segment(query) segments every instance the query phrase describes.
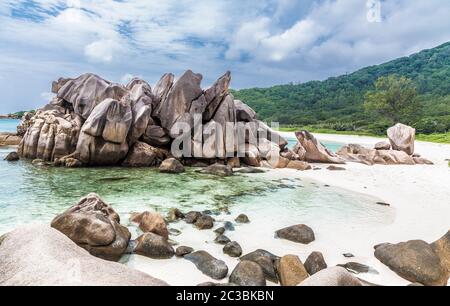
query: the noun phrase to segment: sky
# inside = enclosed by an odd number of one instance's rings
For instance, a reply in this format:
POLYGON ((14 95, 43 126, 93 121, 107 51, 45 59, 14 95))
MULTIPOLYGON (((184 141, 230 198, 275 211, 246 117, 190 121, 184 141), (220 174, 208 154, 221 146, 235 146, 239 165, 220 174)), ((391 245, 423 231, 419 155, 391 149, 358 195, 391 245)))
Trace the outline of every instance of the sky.
POLYGON ((445 0, 256 0, 15 0, 0 0, 0 114, 40 107, 51 99, 51 82, 61 77, 75 77, 86 72, 95 73, 111 81, 125 83, 134 76, 143 77, 153 86, 163 73, 170 72, 179 75, 189 68, 204 76, 202 86, 206 88, 228 69, 232 71, 232 87, 236 89, 320 80, 354 71, 363 67, 381 63, 450 41, 450 1, 445 0))

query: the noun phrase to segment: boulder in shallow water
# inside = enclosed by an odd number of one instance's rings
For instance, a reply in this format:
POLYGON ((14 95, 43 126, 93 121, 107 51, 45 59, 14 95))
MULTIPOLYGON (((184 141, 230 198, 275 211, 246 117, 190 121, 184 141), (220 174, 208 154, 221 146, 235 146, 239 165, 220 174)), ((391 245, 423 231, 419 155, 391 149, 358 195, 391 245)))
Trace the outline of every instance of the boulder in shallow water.
POLYGON ((289 240, 295 242, 304 244, 308 244, 314 241, 315 240, 315 236, 313 230, 309 227, 303 224, 298 224, 300 225, 295 225, 281 229, 277 231, 276 232, 276 237, 283 239, 289 240))
POLYGON ((241 214, 237 217, 236 217, 235 221, 238 223, 249 223, 250 221, 247 215, 243 214, 241 214))
POLYGON ((414 152, 414 148, 415 136, 416 130, 409 126, 399 123, 392 127, 387 130, 387 134, 393 150, 403 151, 409 155, 412 155, 414 152))
POLYGON ((205 251, 197 251, 190 254, 184 256, 184 259, 188 260, 195 264, 198 269, 204 274, 214 279, 220 280, 226 277, 228 273, 228 268, 224 262, 215 258, 205 251))
POLYGON ((213 228, 214 224, 214 220, 211 216, 207 215, 200 215, 196 220, 194 225, 200 230, 209 229, 213 228))
POLYGON ((149 275, 121 264, 102 260, 91 255, 85 250, 77 245, 63 234, 47 225, 33 224, 20 227, 6 235, 0 246, 0 285, 7 286, 168 286, 165 282, 154 278, 149 275))
POLYGON ((320 271, 304 280, 299 286, 317 286, 321 287, 336 286, 361 286, 363 285, 360 280, 353 275, 345 269, 341 267, 331 267, 320 271))
POLYGON ((138 214, 133 214, 130 219, 131 221, 139 224, 139 227, 144 233, 151 232, 161 236, 168 240, 169 233, 164 219, 158 212, 147 212, 149 211, 138 214))
POLYGON ((299 257, 295 255, 284 255, 280 260, 278 267, 278 271, 280 282, 282 286, 295 286, 299 284, 305 280, 309 275, 299 257))
POLYGON ((166 259, 170 258, 174 256, 175 252, 173 248, 165 238, 156 234, 150 232, 142 234, 137 240, 137 245, 135 249, 135 253, 144 256, 155 259, 166 259))
POLYGON ((12 161, 16 161, 20 160, 20 158, 17 152, 10 152, 5 158, 4 160, 11 162, 12 161))
POLYGON ((162 173, 169 173, 176 174, 184 172, 185 170, 184 166, 181 163, 181 162, 174 158, 170 158, 165 160, 160 164, 159 171, 162 173))
POLYGON ((312 275, 318 272, 327 268, 327 265, 321 252, 312 252, 306 259, 304 264, 305 268, 309 275, 312 275))
POLYGON ((385 243, 375 247, 375 257, 404 279, 414 282, 420 283, 429 286, 442 286, 447 284, 449 275, 447 270, 443 265, 440 258, 435 252, 432 246, 421 240, 411 240, 413 241, 403 242, 396 244, 385 243))
POLYGON ((202 213, 197 211, 192 211, 185 214, 184 221, 189 224, 191 224, 195 223, 198 218, 202 216, 202 213))
POLYGON ((238 264, 232 272, 228 282, 236 284, 240 286, 266 286, 266 281, 263 270, 262 270, 261 266, 254 262, 244 260, 238 263, 238 264))
POLYGON ((216 163, 207 167, 201 171, 202 173, 211 174, 224 177, 231 176, 233 175, 233 171, 231 166, 229 165, 224 165, 216 163))
POLYGON ((81 247, 87 250, 93 255, 104 259, 116 261, 120 259, 126 249, 131 236, 127 228, 120 224, 120 219, 117 213, 96 194, 92 193, 82 199, 75 205, 63 213, 54 218, 51 224, 52 227, 58 230, 67 236, 81 247))
POLYGON ((169 222, 173 222, 179 220, 177 219, 182 219, 186 216, 177 208, 171 208, 167 214, 166 220, 169 222))

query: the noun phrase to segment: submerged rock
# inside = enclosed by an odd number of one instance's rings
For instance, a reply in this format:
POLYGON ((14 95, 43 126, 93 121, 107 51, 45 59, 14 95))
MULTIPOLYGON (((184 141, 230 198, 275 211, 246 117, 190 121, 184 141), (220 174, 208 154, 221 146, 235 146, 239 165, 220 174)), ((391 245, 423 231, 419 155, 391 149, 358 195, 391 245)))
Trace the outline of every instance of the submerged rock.
POLYGON ((0 245, 0 284, 4 286, 167 286, 168 284, 149 275, 121 264, 107 261, 92 256, 85 250, 77 245, 65 235, 47 225, 34 224, 20 227, 8 234, 0 245))
POLYGON ((443 265, 440 258, 435 252, 432 246, 421 240, 411 240, 413 241, 403 242, 396 244, 391 244, 387 243, 379 245, 375 247, 375 257, 401 277, 412 282, 420 283, 429 286, 441 286, 446 285, 449 277, 448 271, 443 265))
POLYGON ((347 169, 343 167, 340 167, 331 165, 327 167, 327 170, 334 171, 343 171, 347 169))
POLYGON ((142 234, 137 240, 137 245, 135 249, 135 253, 144 256, 155 259, 165 259, 173 257, 175 253, 174 249, 165 238, 156 234, 150 232, 142 234))
POLYGON ((211 216, 207 215, 201 215, 196 219, 195 224, 196 227, 201 230, 208 229, 210 229, 214 227, 214 220, 211 216))
POLYGON ((116 261, 120 259, 126 249, 131 236, 127 228, 120 224, 120 219, 117 213, 96 194, 92 193, 82 199, 75 205, 63 213, 54 218, 51 224, 52 227, 58 230, 67 236, 73 241, 93 255, 104 259, 116 261))
POLYGON ((309 227, 303 224, 298 224, 300 225, 296 225, 284 228, 280 230, 276 231, 276 237, 288 240, 295 242, 304 244, 308 244, 314 241, 315 240, 315 236, 313 230, 309 227))
POLYGON ((169 173, 176 174, 184 172, 185 170, 184 166, 176 159, 174 158, 170 158, 165 160, 160 164, 159 171, 162 173, 169 173))
POLYGON ((241 214, 237 217, 236 217, 235 221, 239 223, 249 223, 250 221, 247 215, 243 214, 241 214))
POLYGON ((304 266, 309 275, 312 275, 318 272, 327 268, 327 265, 321 252, 312 252, 304 262, 304 266))
POLYGON ((171 208, 167 214, 166 219, 169 222, 173 222, 179 220, 177 219, 181 219, 185 218, 185 216, 179 209, 175 208, 171 208))
POLYGON ((233 175, 233 171, 231 166, 227 165, 224 165, 216 163, 207 167, 201 171, 202 173, 211 174, 224 177, 231 176, 233 175))
POLYGON ((230 231, 234 231, 235 229, 235 228, 232 222, 228 221, 226 221, 225 223, 224 221, 224 226, 225 230, 230 231))
POLYGON ((235 241, 233 241, 225 244, 225 245, 223 248, 223 252, 231 257, 240 257, 242 254, 242 249, 240 245, 235 241))
POLYGON ((190 254, 184 256, 185 259, 194 263, 199 270, 204 274, 216 280, 220 280, 226 277, 228 273, 228 268, 224 262, 215 258, 205 251, 197 251, 190 254))
POLYGON ((189 224, 192 224, 196 222, 198 218, 202 216, 202 212, 192 211, 185 214, 184 221, 189 224))
POLYGON ((10 152, 5 158, 4 160, 9 161, 9 162, 16 161, 20 160, 20 156, 16 153, 18 152, 10 152))
POLYGON ((299 257, 295 255, 284 255, 280 260, 278 268, 279 279, 282 286, 295 286, 299 284, 305 280, 309 275, 299 257))
POLYGON ((250 261, 243 260, 237 265, 230 275, 229 282, 236 284, 240 286, 266 286, 266 281, 263 270, 260 265, 254 262, 250 261))

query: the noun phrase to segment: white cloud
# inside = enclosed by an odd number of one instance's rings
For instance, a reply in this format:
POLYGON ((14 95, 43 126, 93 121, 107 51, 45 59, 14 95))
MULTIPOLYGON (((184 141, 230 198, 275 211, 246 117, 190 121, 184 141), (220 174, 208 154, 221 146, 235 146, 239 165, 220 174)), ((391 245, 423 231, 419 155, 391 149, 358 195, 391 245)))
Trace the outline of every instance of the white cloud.
POLYGON ((61 76, 73 77, 87 71, 94 72, 111 80, 120 80, 127 74, 141 76, 154 84, 164 72, 180 73, 189 68, 204 75, 204 88, 227 70, 233 70, 233 87, 261 86, 323 78, 406 55, 450 40, 450 19, 448 15, 450 4, 447 0, 399 0, 382 2, 383 21, 379 23, 368 23, 366 0, 270 0, 252 1, 230 0, 176 0, 154 1, 130 0, 34 0, 37 6, 27 8, 25 0, 0 0, 0 74, 3 78, 0 84, 0 92, 6 93, 8 101, 18 100, 13 104, 0 104, 0 113, 18 109, 3 109, 29 106, 30 101, 41 101, 39 93, 49 91, 51 81, 61 76), (22 18, 20 12, 26 13, 22 18))
POLYGON ((90 59, 94 61, 103 62, 107 63, 112 61, 115 52, 120 51, 120 45, 113 40, 109 39, 103 39, 98 41, 93 42, 87 45, 84 50, 84 54, 90 59))

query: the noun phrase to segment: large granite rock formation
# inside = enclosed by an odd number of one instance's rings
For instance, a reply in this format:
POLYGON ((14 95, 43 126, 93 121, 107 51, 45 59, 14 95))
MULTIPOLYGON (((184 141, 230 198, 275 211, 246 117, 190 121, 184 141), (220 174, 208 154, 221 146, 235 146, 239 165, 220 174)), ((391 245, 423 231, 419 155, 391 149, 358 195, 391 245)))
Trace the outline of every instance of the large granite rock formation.
POLYGON ((166 286, 166 283, 142 272, 130 268, 120 263, 108 262, 90 255, 87 251, 81 248, 63 234, 47 225, 36 224, 23 226, 4 236, 0 244, 0 286, 166 286))
POLYGON ((104 259, 114 261, 119 260, 127 248, 131 235, 127 228, 121 225, 119 215, 96 194, 92 193, 82 199, 75 205, 56 217, 52 221, 51 226, 64 234, 81 247, 85 249, 94 256, 104 259))
POLYGON ((344 160, 329 150, 316 139, 312 134, 307 131, 299 131, 295 133, 298 140, 298 142, 294 148, 294 153, 298 155, 300 160, 309 162, 326 163, 343 164, 346 162, 344 160))
POLYGON ((132 79, 127 85, 115 84, 93 74, 85 74, 73 79, 60 79, 52 83, 53 100, 33 115, 27 114, 19 128, 23 136, 18 152, 21 157, 32 159, 39 159, 59 165, 72 166, 100 166, 119 165, 139 167, 158 166, 166 158, 170 157, 168 149, 176 146, 179 136, 183 136, 180 147, 181 153, 172 155, 185 165, 193 157, 201 160, 207 164, 212 164, 218 160, 225 164, 229 160, 236 164, 236 157, 253 166, 259 166, 264 159, 271 160, 272 167, 286 166, 287 162, 281 163, 277 161, 280 154, 288 155, 293 159, 297 159, 297 154, 289 154, 285 140, 261 122, 257 121, 255 112, 241 101, 235 100, 229 91, 231 73, 227 72, 210 87, 205 90, 201 88, 202 75, 188 70, 176 80, 174 74, 165 74, 153 88, 144 80, 137 78, 132 79), (243 137, 243 144, 238 146, 237 142, 240 138, 237 128, 227 129, 228 122, 244 124, 247 132, 243 137), (195 130, 196 117, 203 125, 203 129, 195 130), (194 152, 184 150, 191 146, 194 152))

